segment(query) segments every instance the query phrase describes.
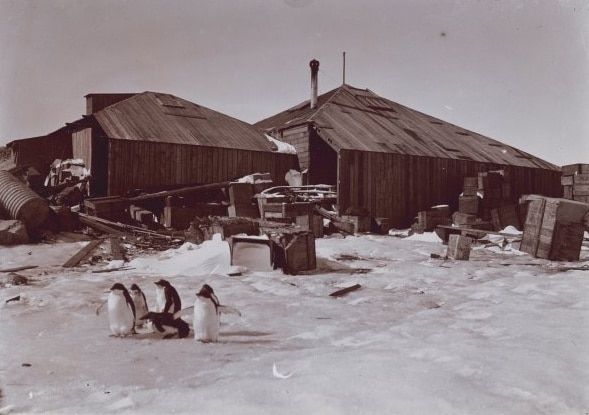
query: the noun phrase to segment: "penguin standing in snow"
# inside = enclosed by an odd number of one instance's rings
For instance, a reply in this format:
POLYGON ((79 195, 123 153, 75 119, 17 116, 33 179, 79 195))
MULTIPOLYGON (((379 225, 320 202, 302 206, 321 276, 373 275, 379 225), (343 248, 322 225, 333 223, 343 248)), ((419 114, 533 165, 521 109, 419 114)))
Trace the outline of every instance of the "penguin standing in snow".
POLYGON ((181 310, 181 300, 177 291, 167 280, 161 279, 155 282, 156 288, 156 312, 161 312, 174 314, 181 310))
POLYGON ((196 294, 196 298, 194 306, 194 318, 193 322, 194 336, 195 339, 202 342, 217 342, 219 333, 220 318, 219 307, 219 302, 211 287, 207 284, 204 284, 200 291, 196 294))
POLYGON ((167 339, 171 338, 177 334, 179 338, 184 338, 188 336, 190 330, 188 323, 171 313, 157 312, 150 312, 140 318, 143 320, 150 320, 155 331, 163 334, 163 338, 167 339))
MULTIPOLYGON (((143 292, 137 284, 131 284, 130 291, 131 297, 135 306, 136 312, 136 316, 143 316, 147 314, 148 310, 146 298, 143 292)), ((143 318, 138 318, 135 325, 139 328, 143 327, 146 322, 143 318)))
POLYGON ((130 334, 135 334, 134 325, 136 316, 134 303, 128 291, 124 285, 120 283, 116 283, 111 287, 108 299, 108 311, 110 327, 112 335, 117 337, 122 336, 126 336, 130 334))

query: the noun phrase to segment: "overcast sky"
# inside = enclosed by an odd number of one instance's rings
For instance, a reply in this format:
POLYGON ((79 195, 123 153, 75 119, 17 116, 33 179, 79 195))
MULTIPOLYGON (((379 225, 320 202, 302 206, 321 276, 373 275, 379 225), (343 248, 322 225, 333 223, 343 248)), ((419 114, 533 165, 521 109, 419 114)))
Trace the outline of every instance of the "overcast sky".
POLYGON ((310 97, 310 59, 320 60, 319 93, 324 93, 342 84, 342 52, 346 51, 346 84, 368 89, 391 100, 519 148, 558 165, 589 162, 589 1, 585 0, 270 0, 0 0, 0 146, 15 139, 44 135, 80 117, 85 110, 86 93, 155 91, 170 93, 251 123, 273 115, 310 97))

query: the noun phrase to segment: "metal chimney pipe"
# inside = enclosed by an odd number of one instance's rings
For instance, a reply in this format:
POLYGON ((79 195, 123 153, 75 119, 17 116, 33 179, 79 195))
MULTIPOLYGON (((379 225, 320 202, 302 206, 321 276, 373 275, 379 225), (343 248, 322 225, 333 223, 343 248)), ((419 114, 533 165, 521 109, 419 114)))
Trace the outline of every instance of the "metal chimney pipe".
POLYGON ((317 106, 318 98, 318 79, 319 61, 314 59, 310 61, 309 65, 311 69, 311 93, 310 108, 314 110, 317 106))

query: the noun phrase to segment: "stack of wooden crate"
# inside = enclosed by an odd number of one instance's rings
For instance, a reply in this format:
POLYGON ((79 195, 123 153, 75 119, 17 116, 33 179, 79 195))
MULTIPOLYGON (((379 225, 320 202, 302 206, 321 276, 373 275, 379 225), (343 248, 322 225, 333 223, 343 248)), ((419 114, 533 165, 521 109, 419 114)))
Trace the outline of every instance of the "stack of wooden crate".
POLYGON ((535 257, 558 261, 575 261, 579 260, 584 231, 584 227, 589 219, 589 204, 572 200, 551 198, 533 195, 522 196, 522 201, 527 202, 528 206, 520 250, 535 257))
POLYGON ((468 215, 472 215, 476 218, 479 213, 480 205, 479 207, 480 200, 478 196, 478 177, 464 177, 463 193, 459 197, 459 205, 458 212, 468 215))
POLYGON ((480 172, 478 175, 478 188, 483 197, 481 204, 480 217, 486 220, 491 220, 491 214, 492 210, 505 206, 511 203, 510 199, 511 191, 507 172, 504 170, 495 170, 497 171, 480 172))
POLYGON ((561 183, 563 187, 564 198, 589 203, 589 164, 570 164, 562 167, 561 183))

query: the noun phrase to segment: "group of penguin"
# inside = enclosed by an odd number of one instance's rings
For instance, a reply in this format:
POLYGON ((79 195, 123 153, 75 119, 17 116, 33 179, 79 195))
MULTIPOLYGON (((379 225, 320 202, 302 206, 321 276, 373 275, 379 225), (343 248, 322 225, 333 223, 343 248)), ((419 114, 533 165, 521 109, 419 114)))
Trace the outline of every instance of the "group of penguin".
MULTIPOLYGON (((150 322, 154 331, 162 334, 164 339, 168 339, 177 335, 180 339, 189 336, 190 328, 188 323, 181 318, 182 314, 193 306, 183 309, 181 307, 181 300, 176 289, 167 280, 161 279, 155 282, 156 290, 156 311, 149 311, 144 293, 137 284, 131 284, 130 291, 121 283, 116 283, 111 287, 107 302, 110 328, 113 337, 123 337, 136 333, 135 328, 140 328, 150 322)), ((193 322, 194 338, 202 342, 217 342, 219 333, 221 305, 212 288, 205 283, 197 294, 193 309, 194 318, 193 322)))

